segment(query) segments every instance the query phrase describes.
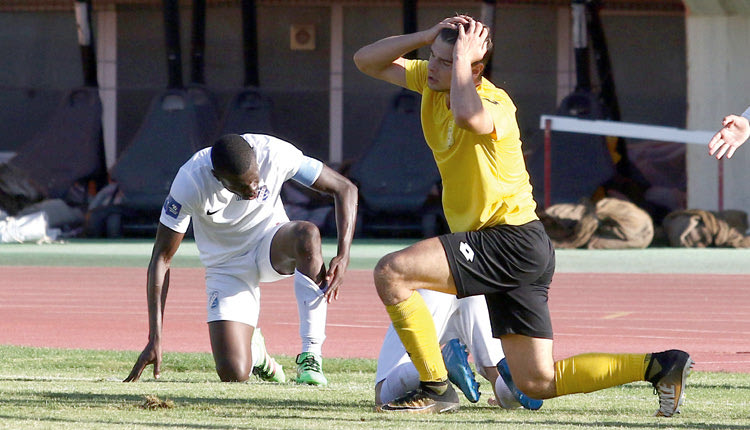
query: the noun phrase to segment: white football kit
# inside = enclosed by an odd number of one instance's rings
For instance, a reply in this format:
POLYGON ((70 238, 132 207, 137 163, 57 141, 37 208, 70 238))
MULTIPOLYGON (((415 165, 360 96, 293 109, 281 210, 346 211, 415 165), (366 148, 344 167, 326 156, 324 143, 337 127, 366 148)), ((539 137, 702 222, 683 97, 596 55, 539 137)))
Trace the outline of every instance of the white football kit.
MULTIPOLYGON (((321 162, 304 156, 301 151, 289 143, 277 138, 265 135, 246 134, 242 136, 255 151, 260 175, 258 196, 252 200, 244 200, 225 188, 212 174, 211 147, 200 150, 179 169, 162 210, 159 222, 179 233, 185 233, 192 219, 195 238, 201 261, 206 268, 206 284, 208 321, 226 320, 242 322, 253 326, 257 326, 260 294, 259 283, 275 281, 290 276, 276 272, 270 262, 270 245, 275 232, 289 220, 284 209, 280 194, 283 183, 292 178, 308 186, 315 182, 323 167, 321 162)), ((300 276, 306 278, 308 290, 317 297, 323 295, 317 286, 297 271, 294 277, 300 276)))
MULTIPOLYGON (((468 348, 478 373, 485 377, 484 367, 494 367, 504 356, 501 341, 493 337, 486 303, 483 296, 473 296, 459 299, 455 296, 429 290, 418 290, 432 315, 440 345, 454 338, 460 339, 468 348)), ((375 383, 383 382, 380 393, 380 399, 383 404, 419 387, 419 375, 391 323, 388 329, 378 358, 375 383)))

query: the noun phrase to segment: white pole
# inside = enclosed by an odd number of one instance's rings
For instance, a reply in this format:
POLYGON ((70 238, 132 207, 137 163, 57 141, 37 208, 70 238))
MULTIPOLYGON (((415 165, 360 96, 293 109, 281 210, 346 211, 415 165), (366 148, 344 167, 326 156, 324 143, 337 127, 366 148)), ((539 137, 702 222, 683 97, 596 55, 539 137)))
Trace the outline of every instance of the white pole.
POLYGON ((672 127, 602 120, 587 120, 570 117, 547 115, 541 115, 540 120, 540 129, 545 129, 547 119, 551 121, 551 130, 554 131, 590 134, 662 141, 695 144, 706 146, 711 137, 715 134, 715 130, 689 130, 672 127))
POLYGON ((337 164, 343 160, 343 6, 339 3, 335 3, 331 5, 331 28, 330 83, 329 134, 329 162, 337 164))
POLYGON ((101 10, 96 14, 97 36, 97 66, 100 98, 102 102, 102 121, 105 158, 107 169, 111 168, 116 160, 117 150, 116 146, 117 136, 117 46, 117 18, 114 6, 110 6, 105 10, 101 10))

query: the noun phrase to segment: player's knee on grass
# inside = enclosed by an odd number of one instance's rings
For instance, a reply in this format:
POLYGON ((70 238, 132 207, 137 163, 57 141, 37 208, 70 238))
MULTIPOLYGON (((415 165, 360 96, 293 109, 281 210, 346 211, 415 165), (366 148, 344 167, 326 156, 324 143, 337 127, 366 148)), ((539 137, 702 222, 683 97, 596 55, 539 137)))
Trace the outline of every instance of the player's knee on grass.
POLYGON ((513 381, 518 389, 529 397, 536 399, 543 399, 550 398, 555 396, 554 370, 548 371, 540 371, 522 374, 518 379, 514 376, 513 381))
POLYGON ((250 364, 238 359, 221 359, 216 361, 216 370, 219 377, 222 382, 243 382, 248 380, 251 370, 252 370, 250 364))

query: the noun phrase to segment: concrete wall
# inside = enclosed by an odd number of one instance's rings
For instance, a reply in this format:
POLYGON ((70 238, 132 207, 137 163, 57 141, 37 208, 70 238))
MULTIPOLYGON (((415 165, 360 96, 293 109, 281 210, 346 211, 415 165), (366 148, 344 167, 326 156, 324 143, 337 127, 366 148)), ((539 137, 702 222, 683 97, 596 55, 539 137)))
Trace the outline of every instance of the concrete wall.
POLYGON ((3 65, 0 69, 0 132, 0 151, 12 151, 33 136, 45 119, 49 117, 67 90, 73 87, 83 85, 82 66, 77 38, 75 18, 72 5, 69 12, 30 13, 32 12, 0 13, 0 56, 3 60, 3 65))
MULTIPOLYGON (((276 4, 258 6, 260 86, 273 98, 276 134, 294 142, 311 155, 327 160, 329 137, 329 83, 331 56, 331 6, 283 6, 276 4), (291 24, 313 24, 316 32, 316 49, 296 52, 288 47, 291 24)), ((0 71, 0 104, 15 108, 0 110, 0 127, 15 130, 0 140, 0 151, 6 150, 30 135, 53 109, 63 91, 82 82, 80 60, 72 12, 0 13, 0 52, 7 58, 20 59, 0 71)), ((684 17, 678 14, 615 13, 603 15, 623 118, 627 121, 682 127, 686 110, 684 17)), ((538 130, 538 115, 554 112, 557 104, 558 72, 558 25, 565 25, 556 6, 502 6, 497 8, 492 81, 509 92, 516 104, 523 139, 528 142, 542 138, 538 130)), ((116 7, 117 45, 117 147, 120 152, 132 139, 152 98, 166 86, 167 80, 162 11, 158 8, 134 5, 116 7)), ((400 6, 389 3, 370 6, 343 5, 343 159, 354 158, 367 147, 396 89, 358 73, 350 58, 358 48, 377 39, 403 31, 400 6)), ((244 84, 240 12, 239 5, 224 3, 208 7, 205 63, 206 83, 223 104, 244 84)), ((480 4, 467 7, 465 2, 439 4, 432 2, 418 8, 418 29, 422 29, 457 11, 480 16, 480 4)), ((190 58, 190 9, 181 11, 183 77, 188 81, 190 58)), ((419 56, 426 58, 426 49, 419 56)))
POLYGON ((622 116, 621 120, 628 122, 685 128, 686 102, 686 75, 685 30, 683 17, 674 15, 660 16, 649 16, 641 14, 604 14, 602 19, 607 38, 620 108, 622 116))
MULTIPOLYGON (((688 93, 688 104, 687 127, 693 129, 718 130, 721 126, 721 119, 729 113, 741 114, 750 103, 750 57, 747 53, 750 42, 750 2, 734 1, 699 0, 685 2, 690 11, 687 17, 688 93)), ((707 154, 707 145, 691 145, 688 149, 687 159, 688 181, 688 207, 713 210, 719 207, 718 162, 707 154)), ((750 212, 750 171, 747 167, 750 163, 750 151, 742 146, 731 159, 722 162, 724 172, 723 209, 738 209, 750 212)))
MULTIPOLYGON (((327 159, 328 121, 329 19, 329 7, 303 7, 287 8, 267 6, 258 8, 259 60, 258 69, 260 86, 273 98, 275 134, 296 143, 310 155, 327 159), (289 49, 290 26, 295 23, 314 24, 316 31, 316 50, 307 51, 289 49)), ((167 66, 162 10, 130 7, 118 9, 118 112, 120 113, 118 139, 121 149, 131 140, 137 128, 138 119, 145 111, 152 97, 167 86, 167 66)), ((239 7, 215 7, 208 9, 206 21, 205 76, 207 87, 218 97, 222 109, 233 93, 244 86, 244 66, 242 46, 241 13, 239 7)), ((190 9, 182 9, 180 17, 184 84, 188 84, 190 79, 190 9)))

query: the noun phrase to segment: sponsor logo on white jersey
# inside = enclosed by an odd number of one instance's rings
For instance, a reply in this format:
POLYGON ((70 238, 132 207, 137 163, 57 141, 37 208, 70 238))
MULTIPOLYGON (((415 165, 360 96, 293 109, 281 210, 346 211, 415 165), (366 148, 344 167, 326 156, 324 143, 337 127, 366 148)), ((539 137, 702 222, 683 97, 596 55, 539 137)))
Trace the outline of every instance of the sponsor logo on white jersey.
POLYGON ((181 210, 182 205, 175 200, 170 194, 165 202, 163 207, 165 214, 173 218, 177 219, 178 216, 181 210))
POLYGON ((259 202, 264 202, 269 198, 270 194, 270 193, 266 185, 265 184, 260 187, 258 191, 257 198, 259 202))

